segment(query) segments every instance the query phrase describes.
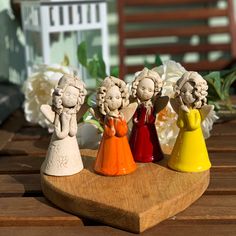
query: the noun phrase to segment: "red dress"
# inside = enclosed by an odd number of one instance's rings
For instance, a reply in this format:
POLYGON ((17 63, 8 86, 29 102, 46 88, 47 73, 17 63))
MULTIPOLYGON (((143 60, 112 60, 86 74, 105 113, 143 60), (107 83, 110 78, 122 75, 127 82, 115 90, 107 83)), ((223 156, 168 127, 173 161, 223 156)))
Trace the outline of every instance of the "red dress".
POLYGON ((122 175, 128 174, 132 172, 136 169, 136 164, 134 161, 130 148, 127 136, 128 129, 126 121, 120 117, 114 119, 109 118, 105 120, 104 132, 99 148, 96 159, 94 168, 96 172, 105 175, 113 176, 122 175))
POLYGON ((155 126, 155 120, 156 118, 154 114, 154 110, 152 106, 150 109, 150 113, 146 115, 147 111, 147 109, 142 103, 137 109, 134 115, 133 120, 133 127, 130 138, 130 145, 133 156, 135 161, 140 162, 147 162, 158 161, 162 159, 163 155, 158 138, 155 126))

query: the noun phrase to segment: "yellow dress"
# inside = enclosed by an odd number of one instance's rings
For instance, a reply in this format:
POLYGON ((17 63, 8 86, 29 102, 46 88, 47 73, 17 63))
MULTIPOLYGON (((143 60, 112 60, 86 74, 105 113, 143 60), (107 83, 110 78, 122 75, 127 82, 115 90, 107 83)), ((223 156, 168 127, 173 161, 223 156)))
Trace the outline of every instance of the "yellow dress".
POLYGON ((211 166, 209 159, 207 150, 201 127, 202 118, 198 109, 190 109, 190 113, 180 110, 179 115, 177 122, 177 125, 180 129, 178 136, 170 157, 168 164, 168 166, 172 169, 183 172, 198 172, 208 170, 211 166))

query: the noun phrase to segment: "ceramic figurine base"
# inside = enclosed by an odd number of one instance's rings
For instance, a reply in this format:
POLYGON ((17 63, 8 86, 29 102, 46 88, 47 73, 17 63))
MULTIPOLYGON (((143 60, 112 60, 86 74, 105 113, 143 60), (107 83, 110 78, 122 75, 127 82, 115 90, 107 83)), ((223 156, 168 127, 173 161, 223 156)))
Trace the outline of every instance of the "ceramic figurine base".
POLYGON ((209 183, 209 171, 197 173, 181 173, 168 169, 166 159, 157 164, 153 163, 138 164, 137 170, 133 173, 125 176, 109 177, 95 174, 93 170, 94 158, 90 157, 96 155, 95 151, 88 152, 85 157, 83 149, 81 151, 85 168, 79 173, 72 176, 60 177, 49 176, 41 174, 42 189, 46 197, 57 206, 76 215, 96 220, 105 224, 125 230, 137 233, 141 232, 174 215, 182 211, 200 197, 206 189, 209 183))

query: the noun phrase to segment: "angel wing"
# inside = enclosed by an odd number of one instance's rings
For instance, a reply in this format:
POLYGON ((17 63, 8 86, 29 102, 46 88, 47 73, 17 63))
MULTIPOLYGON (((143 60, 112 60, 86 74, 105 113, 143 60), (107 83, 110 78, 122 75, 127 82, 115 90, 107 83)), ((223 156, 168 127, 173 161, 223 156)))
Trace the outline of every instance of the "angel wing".
POLYGON ((179 101, 175 98, 171 98, 170 101, 171 106, 176 113, 178 114, 179 110, 179 108, 181 105, 179 101))
POLYGON ((95 107, 93 108, 89 108, 89 112, 93 115, 95 119, 99 121, 99 123, 103 125, 104 123, 104 115, 102 114, 101 113, 98 108, 99 107, 95 107))
POLYGON ((169 100, 169 97, 167 96, 161 96, 163 97, 158 97, 155 102, 154 104, 155 114, 159 113, 159 112, 165 108, 169 100))
POLYGON ((201 107, 200 112, 202 119, 202 121, 205 120, 208 116, 212 114, 212 111, 214 111, 214 106, 212 105, 205 105, 201 107))
POLYGON ((47 120, 53 124, 55 119, 55 113, 52 109, 52 106, 51 106, 47 104, 43 104, 42 106, 41 104, 40 110, 43 114, 47 120))
POLYGON ((83 103, 85 104, 82 104, 79 111, 78 110, 76 117, 77 115, 77 122, 81 121, 80 120, 87 111, 89 109, 89 105, 87 103, 83 103))
POLYGON ((202 117, 203 122, 201 124, 202 129, 205 140, 206 139, 210 137, 210 131, 212 130, 214 122, 218 119, 218 118, 215 111, 214 110, 214 106, 212 105, 205 105, 200 109, 200 113, 202 117))
POLYGON ((124 117, 124 118, 128 124, 129 121, 133 116, 138 106, 138 104, 136 101, 131 103, 130 104, 119 111, 122 113, 123 113, 124 117))

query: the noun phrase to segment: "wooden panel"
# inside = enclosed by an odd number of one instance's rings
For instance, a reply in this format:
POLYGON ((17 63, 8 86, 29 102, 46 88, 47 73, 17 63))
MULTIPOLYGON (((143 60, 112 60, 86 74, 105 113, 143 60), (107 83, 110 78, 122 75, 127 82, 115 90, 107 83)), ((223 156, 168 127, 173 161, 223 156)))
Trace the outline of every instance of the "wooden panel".
POLYGON ((0 226, 46 226, 53 225, 55 226, 82 225, 82 221, 78 217, 62 211, 58 209, 53 206, 44 198, 34 198, 28 197, 22 198, 13 197, 9 198, 0 198, 0 226))
MULTIPOLYGON (((87 227, 75 226, 71 227, 67 226, 61 227, 54 226, 48 227, 46 226, 42 227, 33 227, 0 227, 0 235, 7 235, 11 236, 15 235, 20 236, 24 236, 28 235, 33 236, 40 236, 44 235, 57 236, 76 236, 80 235, 87 236, 102 236, 106 235, 111 236, 133 236, 138 235, 110 227, 106 226, 91 226, 87 227)), ((236 235, 236 224, 225 223, 223 222, 219 224, 209 223, 183 222, 176 221, 172 220, 160 224, 139 235, 146 236, 152 236, 156 235, 165 236, 181 236, 185 235, 198 236, 200 235, 205 236, 217 236, 236 235)))
POLYGON ((25 122, 25 120, 23 116, 22 117, 22 112, 19 110, 14 113, 8 118, 1 127, 0 134, 0 149, 2 149, 6 144, 14 135, 16 131, 20 129, 20 128, 25 122))
POLYGON ((226 137, 228 136, 221 137, 223 136, 213 136, 208 139, 207 139, 206 143, 207 142, 208 149, 209 151, 222 152, 228 151, 235 152, 236 150, 236 136, 234 135, 226 137))
POLYGON ((14 141, 7 143, 7 145, 1 150, 0 151, 0 155, 42 155, 40 156, 45 155, 49 144, 50 139, 49 137, 47 138, 32 141, 30 140, 18 141, 14 141))
POLYGON ((40 167, 44 159, 44 156, 0 156, 0 174, 20 174, 24 173, 27 174, 34 174, 39 173, 40 167))
POLYGON ((44 129, 38 126, 34 127, 26 127, 22 128, 17 132, 16 133, 12 140, 16 141, 19 140, 34 140, 39 139, 46 136, 50 136, 50 135, 47 130, 48 129, 44 129))
POLYGON ((228 135, 226 136, 236 135, 236 124, 232 122, 225 122, 227 123, 215 124, 214 123, 213 130, 211 132, 211 136, 220 135, 228 135))
POLYGON ((175 216, 174 220, 188 220, 213 221, 219 222, 220 219, 222 222, 227 221, 234 221, 235 223, 236 217, 236 199, 235 195, 204 195, 198 200, 190 207, 188 208, 183 212, 175 216))
POLYGON ((173 28, 150 29, 144 30, 135 30, 129 31, 124 33, 125 38, 129 39, 140 38, 156 37, 175 36, 184 36, 203 35, 217 34, 224 33, 228 33, 229 31, 229 27, 227 26, 219 26, 215 27, 203 26, 190 26, 192 27, 187 27, 181 28, 177 27, 173 28))
POLYGON ((165 12, 159 12, 153 13, 151 12, 147 14, 148 13, 142 13, 130 14, 125 16, 125 22, 128 23, 136 23, 140 22, 142 23, 147 22, 164 21, 168 21, 168 22, 172 21, 176 21, 180 20, 180 21, 196 19, 207 19, 213 17, 227 16, 228 11, 227 9, 209 8, 203 8, 201 9, 192 9, 188 11, 186 10, 176 10, 176 9, 167 13, 165 12))
MULTIPOLYGON (((220 60, 212 62, 203 60, 199 62, 191 63, 186 63, 180 62, 183 67, 185 67, 186 70, 201 71, 216 70, 220 70, 224 68, 228 65, 229 65, 230 61, 221 59, 223 60, 220 60)), ((132 74, 143 69, 144 65, 127 65, 127 74, 132 74)))
POLYGON ((227 170, 228 171, 219 171, 221 172, 215 171, 211 171, 211 175, 210 184, 206 192, 206 194, 220 194, 224 195, 229 194, 236 194, 236 170, 231 171, 227 170))
POLYGON ((229 51, 230 49, 230 45, 228 44, 210 44, 190 45, 184 45, 178 44, 178 46, 175 45, 177 44, 170 44, 168 45, 151 45, 147 47, 147 46, 138 45, 137 47, 127 48, 126 50, 126 54, 129 55, 148 55, 153 54, 151 55, 162 54, 169 54, 171 51, 171 54, 177 54, 193 52, 200 52, 204 53, 212 51, 229 51))
POLYGON ((179 4, 196 3, 215 3, 218 1, 216 0, 167 0, 148 0, 122 0, 126 6, 131 6, 142 5, 146 6, 157 5, 166 5, 179 4))
POLYGON ((40 175, 38 174, 32 174, 30 175, 0 175, 0 197, 5 197, 33 195, 42 195, 40 183, 40 175))
POLYGON ((217 170, 222 171, 235 170, 236 168, 236 152, 209 152, 209 156, 212 164, 212 168, 217 170))

